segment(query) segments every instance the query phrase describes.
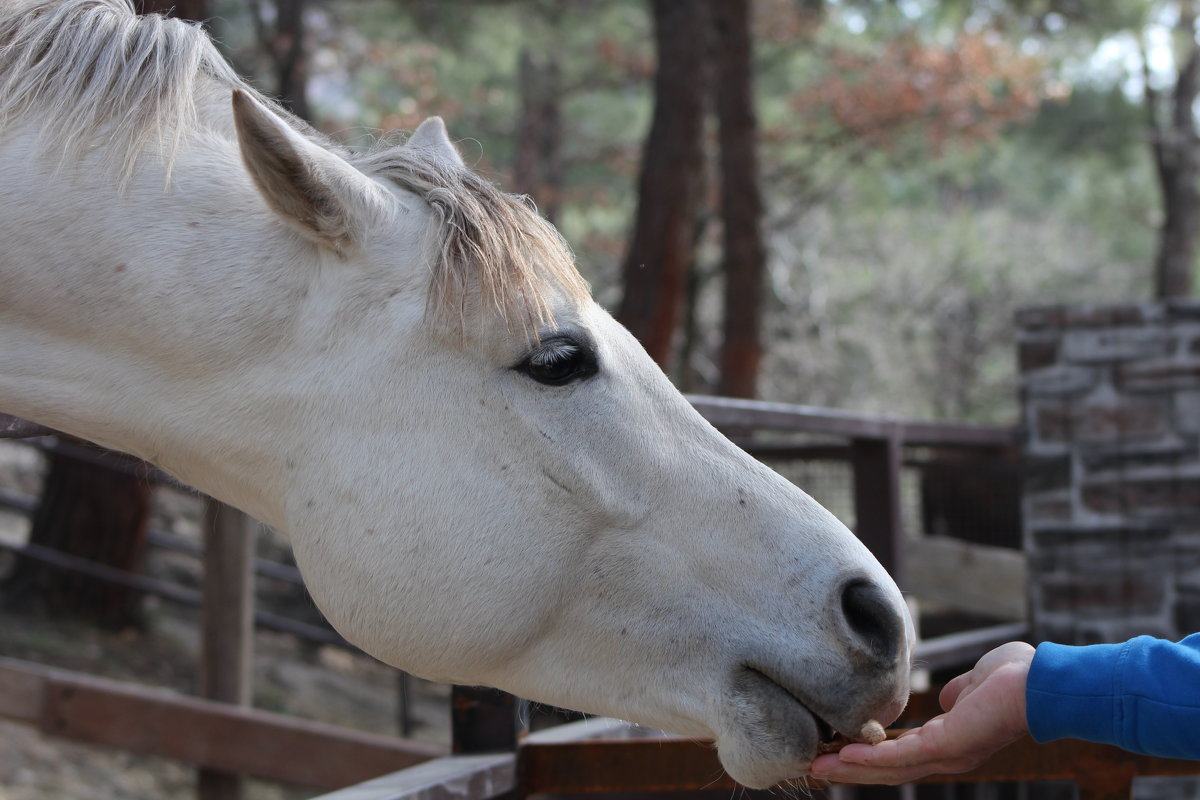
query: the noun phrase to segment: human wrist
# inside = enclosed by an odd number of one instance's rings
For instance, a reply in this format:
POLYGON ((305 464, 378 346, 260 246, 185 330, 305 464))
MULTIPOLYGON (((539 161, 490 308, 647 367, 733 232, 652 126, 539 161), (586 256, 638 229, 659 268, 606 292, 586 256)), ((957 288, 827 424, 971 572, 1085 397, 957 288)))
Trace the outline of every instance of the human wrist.
POLYGON ((1115 740, 1114 719, 1112 711, 1113 687, 1119 666, 1122 644, 1071 646, 1046 642, 1039 645, 1030 666, 1024 694, 1026 723, 1033 738, 1040 743, 1065 738, 1079 738, 1110 743, 1115 740))

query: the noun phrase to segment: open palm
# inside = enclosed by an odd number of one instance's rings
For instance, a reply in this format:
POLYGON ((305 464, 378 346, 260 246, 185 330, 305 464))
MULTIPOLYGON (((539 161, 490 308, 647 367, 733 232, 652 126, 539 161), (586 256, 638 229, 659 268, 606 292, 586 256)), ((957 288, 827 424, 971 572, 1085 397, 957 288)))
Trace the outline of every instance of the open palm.
POLYGON ((900 784, 931 774, 962 773, 976 767, 999 749, 1027 734, 1025 699, 1026 679, 1035 648, 1020 642, 1010 642, 984 655, 973 669, 949 682, 938 697, 944 713, 894 739, 874 745, 850 744, 835 754, 823 755, 814 760, 811 770, 812 777, 838 782, 900 784))

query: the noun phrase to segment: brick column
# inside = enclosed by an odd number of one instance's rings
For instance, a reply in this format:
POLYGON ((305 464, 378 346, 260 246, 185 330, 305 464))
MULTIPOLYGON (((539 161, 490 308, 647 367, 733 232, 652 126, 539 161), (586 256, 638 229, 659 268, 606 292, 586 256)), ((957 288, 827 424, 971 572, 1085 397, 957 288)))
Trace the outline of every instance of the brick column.
POLYGON ((1018 312, 1017 325, 1025 438, 1026 482, 1023 499, 1024 541, 1030 561, 1030 606, 1037 638, 1076 644, 1123 640, 1142 633, 1175 639, 1200 629, 1200 301, 1161 304, 1033 308, 1018 312))

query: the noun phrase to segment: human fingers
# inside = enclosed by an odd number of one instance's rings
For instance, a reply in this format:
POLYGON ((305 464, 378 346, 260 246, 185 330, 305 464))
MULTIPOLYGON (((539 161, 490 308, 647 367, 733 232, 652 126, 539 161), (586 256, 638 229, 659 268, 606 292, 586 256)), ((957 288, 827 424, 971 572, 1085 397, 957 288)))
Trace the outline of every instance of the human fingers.
POLYGON ((904 767, 870 767, 842 762, 826 765, 820 762, 835 760, 833 755, 823 755, 813 762, 813 770, 811 775, 814 779, 839 784, 868 784, 899 785, 913 782, 932 774, 952 774, 965 771, 957 768, 955 764, 940 762, 904 767))
POLYGON ((939 694, 939 704, 943 711, 950 711, 957 702, 961 694, 968 686, 971 680, 973 672, 967 672, 952 679, 944 686, 939 694))
POLYGON ((1034 648, 1025 642, 1009 642, 994 648, 982 656, 971 670, 953 679, 945 685, 939 695, 939 703, 944 711, 949 711, 967 694, 986 681, 991 674, 999 670, 1008 668, 1012 665, 1023 665, 1026 671, 1033 655, 1034 648))
POLYGON ((838 753, 822 756, 813 761, 810 771, 814 778, 842 783, 894 784, 908 782, 930 774, 964 772, 974 767, 979 760, 947 752, 944 743, 939 743, 936 735, 922 735, 926 728, 921 728, 895 739, 872 746, 857 744, 848 745, 838 753))

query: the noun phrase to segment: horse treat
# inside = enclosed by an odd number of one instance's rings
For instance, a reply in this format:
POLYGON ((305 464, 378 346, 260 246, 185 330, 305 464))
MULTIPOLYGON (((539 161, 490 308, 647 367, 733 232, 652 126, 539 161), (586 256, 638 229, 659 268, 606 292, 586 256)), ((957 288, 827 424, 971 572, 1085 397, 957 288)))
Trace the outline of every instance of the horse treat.
POLYGON ((853 739, 838 732, 831 740, 820 742, 817 749, 818 754, 825 754, 838 752, 847 745, 853 743, 862 743, 874 745, 886 740, 887 735, 883 726, 877 720, 870 720, 862 726, 858 735, 853 739))
POLYGON ((862 728, 859 734, 859 740, 872 745, 877 744, 883 741, 887 738, 883 727, 877 720, 869 720, 862 728))

